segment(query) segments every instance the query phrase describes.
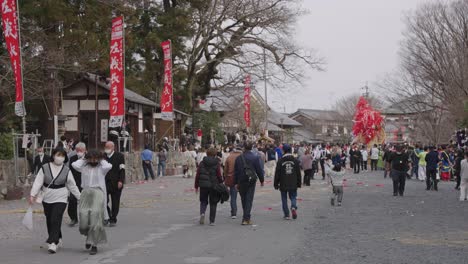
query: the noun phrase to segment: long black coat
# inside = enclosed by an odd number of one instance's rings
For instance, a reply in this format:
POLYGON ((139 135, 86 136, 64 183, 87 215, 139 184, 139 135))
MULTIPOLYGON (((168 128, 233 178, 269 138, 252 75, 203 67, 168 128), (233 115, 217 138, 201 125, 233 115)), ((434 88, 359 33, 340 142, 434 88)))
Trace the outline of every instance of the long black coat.
POLYGON ((74 169, 72 165, 75 162, 79 159, 77 155, 73 155, 69 160, 69 167, 71 171, 77 186, 81 192, 82 189, 81 186, 81 173, 74 169))
POLYGON ((34 160, 33 167, 33 171, 31 171, 35 174, 41 169, 43 165, 50 162, 50 156, 46 154, 44 154, 43 160, 41 163, 39 155, 36 156, 34 160))
POLYGON ((112 169, 107 173, 106 178, 106 184, 107 192, 110 193, 121 191, 121 188, 119 191, 118 186, 118 182, 125 183, 125 159, 123 154, 118 152, 114 152, 112 156, 110 158, 106 156, 106 160, 112 165, 112 169))

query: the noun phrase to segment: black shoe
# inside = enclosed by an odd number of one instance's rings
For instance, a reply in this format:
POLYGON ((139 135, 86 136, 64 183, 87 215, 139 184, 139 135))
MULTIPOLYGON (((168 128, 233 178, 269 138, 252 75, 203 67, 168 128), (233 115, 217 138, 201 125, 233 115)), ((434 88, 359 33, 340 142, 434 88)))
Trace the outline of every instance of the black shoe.
POLYGON ((403 193, 398 194, 401 196, 404 196, 403 193))
POLYGON ((393 196, 398 196, 398 194, 396 193, 394 193, 393 196))
POLYGON ((429 191, 430 189, 431 188, 426 188, 426 191, 429 191))
POLYGON ((90 255, 96 255, 97 253, 97 247, 96 246, 92 246, 90 251, 90 255))
POLYGON ((113 221, 109 223, 110 228, 111 227, 115 227, 116 226, 116 222, 113 222, 113 221))
POLYGON ((69 227, 73 227, 79 222, 76 220, 71 220, 70 224, 69 222, 69 227))
POLYGON ((103 222, 104 226, 108 226, 109 224, 109 220, 104 220, 103 222))
POLYGON ((88 251, 90 249, 92 245, 90 244, 85 244, 85 247, 88 251))

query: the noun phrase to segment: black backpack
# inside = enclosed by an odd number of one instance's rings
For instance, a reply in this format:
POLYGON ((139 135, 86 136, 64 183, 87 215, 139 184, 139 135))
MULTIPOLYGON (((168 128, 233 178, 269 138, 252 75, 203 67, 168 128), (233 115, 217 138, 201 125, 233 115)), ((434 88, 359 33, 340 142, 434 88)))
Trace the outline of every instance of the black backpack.
POLYGON ((258 176, 254 169, 251 168, 246 162, 244 155, 241 155, 241 158, 243 163, 245 175, 247 176, 249 184, 250 182, 251 184, 256 182, 258 178, 258 176))

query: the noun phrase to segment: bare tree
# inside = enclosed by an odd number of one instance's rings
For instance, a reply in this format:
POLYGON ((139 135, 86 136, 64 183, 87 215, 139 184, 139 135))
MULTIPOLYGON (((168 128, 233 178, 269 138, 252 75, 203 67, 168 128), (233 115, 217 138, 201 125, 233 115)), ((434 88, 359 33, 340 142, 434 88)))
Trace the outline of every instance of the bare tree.
MULTIPOLYGON (((337 116, 335 117, 339 120, 350 123, 350 126, 352 126, 352 122, 355 114, 356 106, 361 96, 360 94, 356 93, 341 98, 336 101, 332 107, 332 110, 336 111, 337 116)), ((384 106, 383 101, 379 98, 375 96, 371 95, 367 99, 369 103, 374 109, 378 110, 382 110, 384 106)))
POLYGON ((323 60, 317 57, 313 51, 306 51, 297 46, 292 39, 293 28, 296 18, 304 13, 298 4, 299 0, 212 0, 201 2, 197 5, 192 5, 195 10, 193 17, 195 34, 190 40, 190 47, 185 62, 187 69, 187 81, 185 85, 190 107, 193 103, 193 98, 197 96, 206 96, 212 87, 232 86, 242 80, 246 73, 256 76, 260 79, 264 53, 274 75, 270 77, 270 83, 276 84, 292 81, 301 81, 304 64, 318 70, 322 70, 323 60))

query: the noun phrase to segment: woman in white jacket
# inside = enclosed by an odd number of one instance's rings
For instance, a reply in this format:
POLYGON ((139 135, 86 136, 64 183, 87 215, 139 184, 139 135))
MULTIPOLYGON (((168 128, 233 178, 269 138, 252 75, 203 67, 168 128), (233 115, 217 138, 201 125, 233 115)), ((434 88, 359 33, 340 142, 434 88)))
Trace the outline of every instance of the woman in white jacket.
POLYGON ((41 169, 38 172, 30 193, 30 197, 29 201, 31 205, 35 201, 42 202, 46 219, 48 234, 48 238, 47 240, 49 253, 53 254, 57 252, 57 247, 60 246, 62 238, 61 227, 64 212, 67 206, 68 199, 70 191, 79 201, 80 197, 80 193, 77 187, 73 176, 68 166, 63 165, 68 161, 67 152, 62 148, 55 148, 52 153, 51 162, 43 165, 41 169))
POLYGON ((85 247, 90 250, 90 254, 94 256, 97 252, 97 245, 100 243, 107 243, 107 238, 103 222, 109 219, 108 213, 106 209, 107 201, 107 197, 105 177, 108 172, 112 169, 112 165, 105 160, 103 155, 96 151, 89 151, 83 159, 79 159, 71 165, 79 172, 81 172, 82 186, 83 189, 79 206, 79 212, 80 220, 79 229, 81 234, 87 237, 85 247))

